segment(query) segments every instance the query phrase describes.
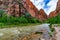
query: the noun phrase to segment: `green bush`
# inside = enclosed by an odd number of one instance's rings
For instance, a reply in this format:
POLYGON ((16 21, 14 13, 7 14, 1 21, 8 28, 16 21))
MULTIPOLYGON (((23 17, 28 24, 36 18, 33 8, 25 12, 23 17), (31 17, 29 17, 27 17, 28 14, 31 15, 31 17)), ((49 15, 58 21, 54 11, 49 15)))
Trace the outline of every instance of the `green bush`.
POLYGON ((39 19, 33 18, 31 20, 32 23, 39 23, 41 21, 37 20, 39 19))
POLYGON ((50 18, 46 21, 47 23, 54 24, 59 24, 60 22, 60 15, 59 13, 56 17, 50 18))
POLYGON ((2 15, 4 16, 0 17, 0 23, 10 24, 14 24, 17 25, 15 24, 26 23, 42 23, 40 21, 35 18, 30 18, 23 16, 19 17, 15 17, 11 16, 12 17, 7 17, 7 15, 2 15))
POLYGON ((7 22, 7 16, 3 16, 1 17, 0 18, 0 22, 4 22, 3 23, 7 22))
POLYGON ((0 10, 0 16, 1 18, 4 12, 3 10, 0 10))

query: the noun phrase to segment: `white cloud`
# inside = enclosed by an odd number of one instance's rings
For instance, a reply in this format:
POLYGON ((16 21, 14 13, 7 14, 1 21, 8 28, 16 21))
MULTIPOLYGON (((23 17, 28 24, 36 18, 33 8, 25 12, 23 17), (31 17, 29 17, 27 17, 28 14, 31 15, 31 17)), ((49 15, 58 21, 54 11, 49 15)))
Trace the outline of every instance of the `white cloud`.
POLYGON ((38 7, 38 11, 39 10, 44 7, 45 4, 42 2, 45 0, 30 0, 36 7, 37 9, 38 7), (42 4, 42 5, 41 6, 41 4, 42 4))
POLYGON ((44 9, 47 14, 48 16, 50 12, 55 10, 56 8, 56 7, 58 0, 52 0, 46 5, 50 6, 49 10, 44 9))
POLYGON ((45 9, 44 7, 45 5, 43 1, 45 0, 30 0, 36 7, 39 11, 41 8, 44 9, 44 10, 48 16, 50 12, 55 10, 56 8, 56 7, 58 0, 52 0, 46 5, 51 7, 49 9, 45 9), (39 4, 39 5, 38 6, 38 4, 39 4))

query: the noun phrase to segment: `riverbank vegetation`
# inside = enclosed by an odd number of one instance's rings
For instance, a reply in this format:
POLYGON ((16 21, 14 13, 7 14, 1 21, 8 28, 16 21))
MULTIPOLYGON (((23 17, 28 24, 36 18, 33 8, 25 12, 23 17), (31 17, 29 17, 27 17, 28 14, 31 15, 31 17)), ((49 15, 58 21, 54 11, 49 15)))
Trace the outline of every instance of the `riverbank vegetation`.
POLYGON ((57 16, 50 18, 47 20, 46 19, 46 23, 55 24, 60 24, 60 14, 57 15, 57 16))
POLYGON ((31 18, 19 17, 12 17, 2 16, 4 17, 0 17, 0 27, 3 28, 7 27, 11 27, 24 26, 30 26, 31 24, 31 26, 40 24, 41 22, 35 18, 31 18))
MULTIPOLYGON (((0 26, 2 27, 10 25, 11 26, 27 26, 28 24, 28 27, 31 23, 32 25, 36 24, 34 25, 38 24, 42 24, 43 23, 39 20, 35 18, 31 17, 32 16, 28 13, 24 13, 26 14, 19 17, 9 16, 7 16, 7 13, 3 12, 5 11, 0 10, 0 26)), ((60 13, 58 16, 50 18, 43 22, 44 23, 55 24, 59 24, 60 22, 60 13)))
POLYGON ((26 13, 26 15, 23 15, 19 17, 11 16, 7 16, 7 13, 5 13, 2 11, 0 11, 0 16, 1 14, 0 19, 0 27, 3 28, 7 27, 7 26, 11 27, 10 26, 14 27, 12 26, 28 26, 33 25, 42 24, 40 23, 42 22, 37 19, 30 16, 30 14, 26 13))

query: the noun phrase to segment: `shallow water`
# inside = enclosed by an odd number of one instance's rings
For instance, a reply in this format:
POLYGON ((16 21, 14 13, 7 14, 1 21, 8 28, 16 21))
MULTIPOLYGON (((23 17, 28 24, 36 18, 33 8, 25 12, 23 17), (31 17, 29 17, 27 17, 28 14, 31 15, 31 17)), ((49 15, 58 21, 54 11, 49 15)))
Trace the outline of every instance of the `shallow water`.
POLYGON ((42 30, 46 30, 45 31, 47 30, 47 32, 44 32, 43 36, 47 37, 45 38, 48 39, 48 35, 49 37, 48 32, 50 32, 49 24, 42 24, 40 25, 28 27, 20 27, 10 28, 6 28, 0 29, 0 40, 14 40, 18 38, 20 34, 20 36, 28 35, 32 33, 39 32, 42 30))

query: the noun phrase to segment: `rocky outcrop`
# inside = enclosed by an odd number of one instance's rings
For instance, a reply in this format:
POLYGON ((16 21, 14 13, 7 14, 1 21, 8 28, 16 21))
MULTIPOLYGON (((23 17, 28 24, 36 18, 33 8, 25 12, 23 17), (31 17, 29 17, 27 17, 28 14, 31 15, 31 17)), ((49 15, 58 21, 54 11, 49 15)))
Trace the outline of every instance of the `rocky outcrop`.
MULTIPOLYGON (((12 16, 21 16, 21 14, 24 14, 26 12, 26 10, 29 12, 32 17, 35 17, 42 20, 46 20, 48 17, 42 8, 42 9, 38 10, 35 6, 30 0, 23 0, 20 2, 23 5, 23 7, 19 4, 17 0, 0 0, 0 9, 5 9, 5 12, 7 8, 7 13, 8 13, 8 15, 10 15, 11 16, 12 15, 12 16), (23 8, 23 7, 25 7, 23 8)), ((49 14, 49 19, 50 17, 54 17, 57 16, 60 13, 60 0, 58 0, 57 6, 55 11, 53 11, 49 14)))
POLYGON ((40 19, 40 20, 46 20, 47 19, 47 16, 43 9, 41 9, 40 11, 35 7, 35 5, 33 5, 33 3, 30 0, 22 0, 21 3, 23 5, 24 8, 21 7, 21 6, 20 7, 17 1, 14 1, 13 4, 11 4, 13 2, 10 0, 10 2, 8 6, 8 15, 20 16, 21 14, 25 13, 26 10, 29 12, 32 17, 36 17, 37 19, 40 19), (26 8, 24 9, 24 8, 26 8))
POLYGON ((48 17, 51 18, 57 16, 57 15, 56 11, 52 11, 52 13, 51 11, 48 17))
POLYGON ((8 16, 20 16, 26 12, 27 10, 33 18, 34 17, 35 17, 39 19, 44 20, 48 17, 47 16, 44 11, 44 10, 41 9, 39 12, 38 10, 33 3, 29 0, 22 0, 19 4, 17 0, 1 0, 0 4, 2 9, 5 9, 6 10, 7 9, 8 16), (21 2, 22 5, 20 5, 21 2), (7 8, 5 8, 5 7, 6 7, 7 8))
POLYGON ((51 12, 49 15, 49 17, 53 17, 57 16, 60 12, 60 0, 58 0, 56 10, 51 12))
POLYGON ((4 10, 8 15, 9 16, 20 16, 21 10, 20 12, 19 2, 18 4, 17 0, 0 0, 0 10, 4 10))
POLYGON ((22 13, 23 15, 26 11, 27 10, 33 18, 34 17, 35 17, 42 20, 46 20, 47 18, 47 16, 43 9, 39 10, 37 9, 33 3, 29 0, 23 0, 20 2, 23 6, 20 5, 17 0, 3 0, 5 1, 2 0, 2 5, 5 6, 6 4, 7 8, 7 12, 9 16, 21 16, 22 13), (23 9, 23 7, 24 7, 24 8, 23 9))
POLYGON ((37 9, 30 0, 23 0, 22 3, 26 9, 31 15, 33 17, 35 17, 35 14, 39 11, 37 9))
POLYGON ((2 1, 0 1, 0 6, 2 3, 2 1))
POLYGON ((57 14, 60 13, 60 0, 58 0, 57 6, 56 10, 57 14))
POLYGON ((43 9, 39 9, 41 10, 37 12, 39 13, 36 14, 36 17, 39 19, 46 20, 47 18, 47 14, 45 13, 43 9))
POLYGON ((33 17, 35 17, 39 19, 43 20, 47 19, 47 16, 43 9, 40 10, 40 11, 34 6, 36 5, 32 5, 34 4, 29 0, 23 0, 22 3, 26 9, 31 15, 33 17))
POLYGON ((41 16, 43 19, 44 20, 48 19, 47 18, 47 15, 43 9, 40 9, 39 14, 41 14, 41 16))
POLYGON ((7 9, 9 2, 9 0, 0 0, 0 9, 5 10, 7 9))
POLYGON ((20 16, 21 11, 19 10, 21 10, 19 6, 18 2, 14 1, 16 2, 12 2, 11 0, 9 1, 10 3, 9 2, 8 7, 7 11, 9 16, 20 16))

